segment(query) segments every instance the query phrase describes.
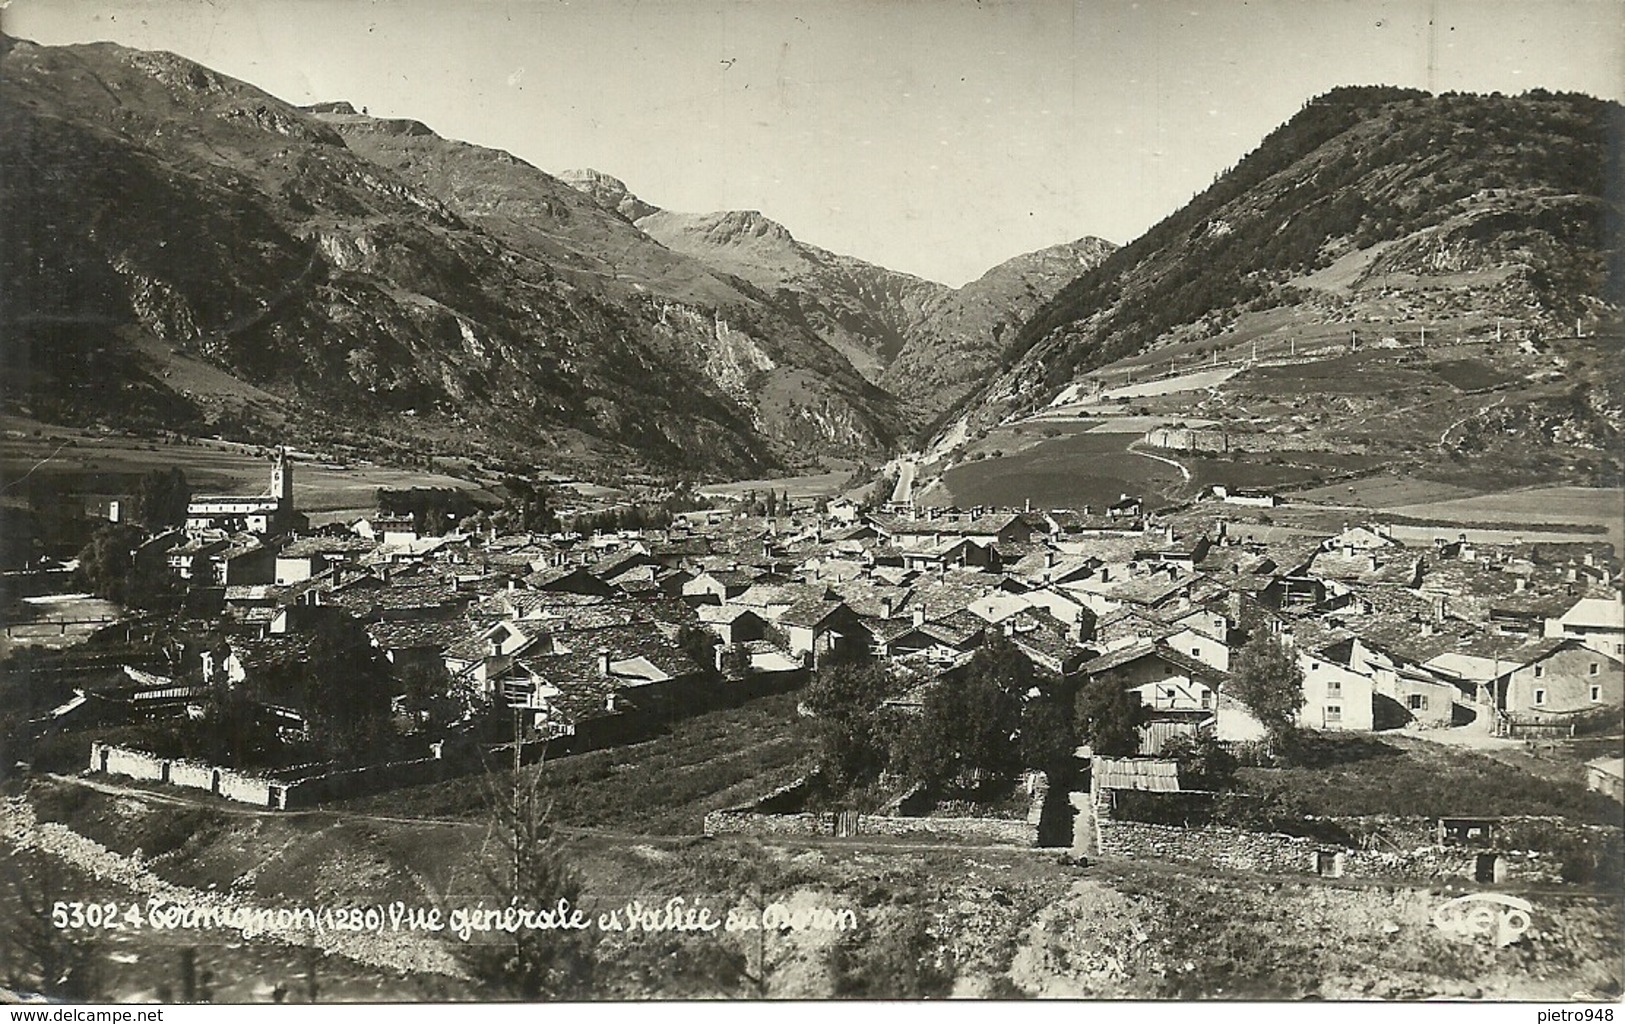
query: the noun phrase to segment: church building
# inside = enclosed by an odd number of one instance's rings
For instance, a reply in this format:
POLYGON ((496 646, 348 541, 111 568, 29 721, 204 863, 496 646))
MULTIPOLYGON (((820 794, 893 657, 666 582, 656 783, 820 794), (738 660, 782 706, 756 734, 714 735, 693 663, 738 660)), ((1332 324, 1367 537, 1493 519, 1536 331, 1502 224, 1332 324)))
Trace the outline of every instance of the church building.
POLYGON ((272 470, 269 493, 257 495, 197 495, 188 505, 186 525, 187 532, 224 531, 230 533, 246 532, 263 535, 273 535, 303 528, 308 520, 294 509, 292 469, 285 449, 279 447, 272 470))

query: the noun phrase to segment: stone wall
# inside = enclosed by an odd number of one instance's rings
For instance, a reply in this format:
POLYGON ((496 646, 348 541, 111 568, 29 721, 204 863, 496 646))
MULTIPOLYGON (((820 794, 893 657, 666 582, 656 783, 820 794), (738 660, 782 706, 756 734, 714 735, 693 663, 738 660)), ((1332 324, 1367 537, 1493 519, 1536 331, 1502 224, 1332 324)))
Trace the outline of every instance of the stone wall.
POLYGON ((442 759, 431 757, 321 773, 287 781, 284 785, 285 793, 283 807, 290 808, 314 806, 325 800, 438 781, 458 772, 454 767, 442 759))
POLYGON ((325 772, 319 764, 286 771, 268 777, 181 759, 167 760, 141 751, 110 746, 98 742, 91 745, 90 770, 212 792, 232 801, 273 809, 314 806, 323 800, 438 780, 457 772, 457 767, 435 757, 325 772))
POLYGON ((1319 845, 1307 839, 1278 834, 1250 832, 1210 826, 1193 828, 1114 820, 1102 816, 1098 820, 1100 851, 1103 856, 1181 861, 1237 870, 1267 873, 1314 873, 1319 845))
POLYGON ((264 808, 282 809, 285 786, 269 779, 221 770, 219 795, 227 799, 264 808))
POLYGON ((173 785, 213 792, 216 769, 211 765, 183 760, 173 760, 170 764, 168 781, 173 785))
MULTIPOLYGON (((1499 858, 1500 880, 1539 884, 1561 883, 1561 858, 1540 850, 1511 849, 1499 835, 1489 848, 1435 845, 1431 819, 1336 819, 1354 834, 1386 836, 1383 842, 1357 849, 1284 834, 1254 832, 1218 826, 1185 827, 1116 820, 1103 816, 1097 818, 1101 855, 1131 859, 1160 859, 1268 874, 1319 874, 1322 851, 1337 859, 1330 873, 1352 877, 1427 882, 1476 878, 1481 855, 1499 858)), ((1507 819, 1505 836, 1512 838, 1538 821, 1561 831, 1594 836, 1597 841, 1618 841, 1618 829, 1575 824, 1556 819, 1507 819)))
POLYGON ((718 810, 705 815, 704 832, 707 836, 734 835, 772 836, 777 835, 816 836, 833 836, 836 830, 834 813, 764 814, 738 810, 718 810))
MULTIPOLYGON (((898 837, 923 836, 953 841, 1003 844, 1029 847, 1038 845, 1038 825, 1017 820, 937 817, 917 818, 882 815, 857 815, 849 822, 854 828, 853 837, 874 836, 898 837)), ((722 810, 709 813, 704 820, 705 835, 804 836, 837 836, 838 815, 834 813, 765 814, 742 810, 722 810)))
POLYGON ((141 780, 167 781, 169 765, 168 761, 140 751, 108 746, 99 743, 92 746, 92 768, 112 774, 122 775, 141 780))
POLYGON ((1038 824, 1021 820, 951 817, 930 817, 918 818, 872 815, 859 815, 857 819, 857 835, 908 836, 923 835, 958 841, 982 842, 1031 847, 1038 844, 1038 824))

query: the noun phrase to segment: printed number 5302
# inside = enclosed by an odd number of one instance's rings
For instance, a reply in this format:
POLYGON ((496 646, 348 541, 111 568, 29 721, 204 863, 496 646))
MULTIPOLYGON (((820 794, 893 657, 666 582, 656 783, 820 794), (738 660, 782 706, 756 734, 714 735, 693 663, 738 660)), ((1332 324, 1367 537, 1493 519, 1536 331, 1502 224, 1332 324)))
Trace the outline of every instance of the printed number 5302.
POLYGON ((57 901, 53 904, 51 917, 53 926, 58 929, 88 929, 121 928, 128 924, 139 927, 139 906, 134 904, 121 918, 118 903, 85 903, 77 901, 57 901))

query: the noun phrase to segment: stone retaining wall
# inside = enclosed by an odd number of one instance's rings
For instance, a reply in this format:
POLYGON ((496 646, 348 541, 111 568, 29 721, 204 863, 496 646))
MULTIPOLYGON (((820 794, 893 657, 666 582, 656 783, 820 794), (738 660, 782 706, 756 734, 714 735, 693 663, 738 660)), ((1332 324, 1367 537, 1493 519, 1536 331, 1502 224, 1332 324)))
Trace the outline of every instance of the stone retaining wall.
POLYGON ((207 764, 182 760, 170 761, 168 781, 173 785, 213 792, 215 788, 216 768, 207 764))
MULTIPOLYGON (((322 771, 322 766, 308 766, 309 773, 295 778, 262 776, 192 761, 160 758, 138 750, 115 747, 98 742, 91 744, 90 771, 161 782, 212 793, 233 801, 271 809, 285 809, 314 806, 323 800, 438 780, 456 772, 458 767, 435 757, 348 769, 322 771)), ((277 774, 282 777, 299 769, 277 774)))
POLYGON ((900 836, 923 835, 961 841, 984 842, 1027 847, 1037 846, 1038 840, 1038 824, 1020 820, 954 817, 927 817, 919 818, 859 815, 857 819, 858 836, 869 835, 900 836))
POLYGON ((1098 822, 1101 855, 1134 859, 1158 859, 1204 864, 1228 869, 1268 873, 1314 873, 1319 845, 1306 839, 1278 834, 1248 832, 1211 826, 1192 828, 1113 820, 1101 816, 1098 822))
MULTIPOLYGON (((1024 821, 1000 819, 935 817, 917 818, 881 815, 857 815, 848 821, 853 830, 849 837, 880 836, 890 837, 925 836, 954 841, 989 843, 1030 847, 1038 845, 1038 827, 1024 821)), ((721 810, 705 815, 704 826, 705 835, 804 836, 838 836, 838 815, 834 813, 765 814, 739 810, 721 810)))
POLYGON ((707 836, 730 835, 760 835, 833 836, 835 832, 835 815, 830 813, 766 814, 735 810, 718 810, 705 815, 704 832, 707 836))
POLYGON ((1451 879, 1475 879, 1481 855, 1498 859, 1499 876, 1492 880, 1545 884, 1561 882, 1561 866, 1557 858, 1534 851, 1422 845, 1400 850, 1356 850, 1283 834, 1254 832, 1216 826, 1182 827, 1100 818, 1098 822, 1101 855, 1129 859, 1159 859, 1269 874, 1314 874, 1429 882, 1451 879))

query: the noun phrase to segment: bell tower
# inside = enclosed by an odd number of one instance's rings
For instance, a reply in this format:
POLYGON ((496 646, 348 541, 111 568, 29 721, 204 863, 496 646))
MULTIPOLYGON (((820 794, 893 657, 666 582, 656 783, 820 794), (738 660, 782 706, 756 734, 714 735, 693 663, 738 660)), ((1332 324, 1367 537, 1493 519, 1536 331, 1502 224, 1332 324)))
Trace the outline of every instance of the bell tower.
POLYGON ((288 461, 285 447, 279 447, 273 466, 271 476, 271 496, 279 501, 284 510, 291 510, 293 497, 292 470, 288 461))

